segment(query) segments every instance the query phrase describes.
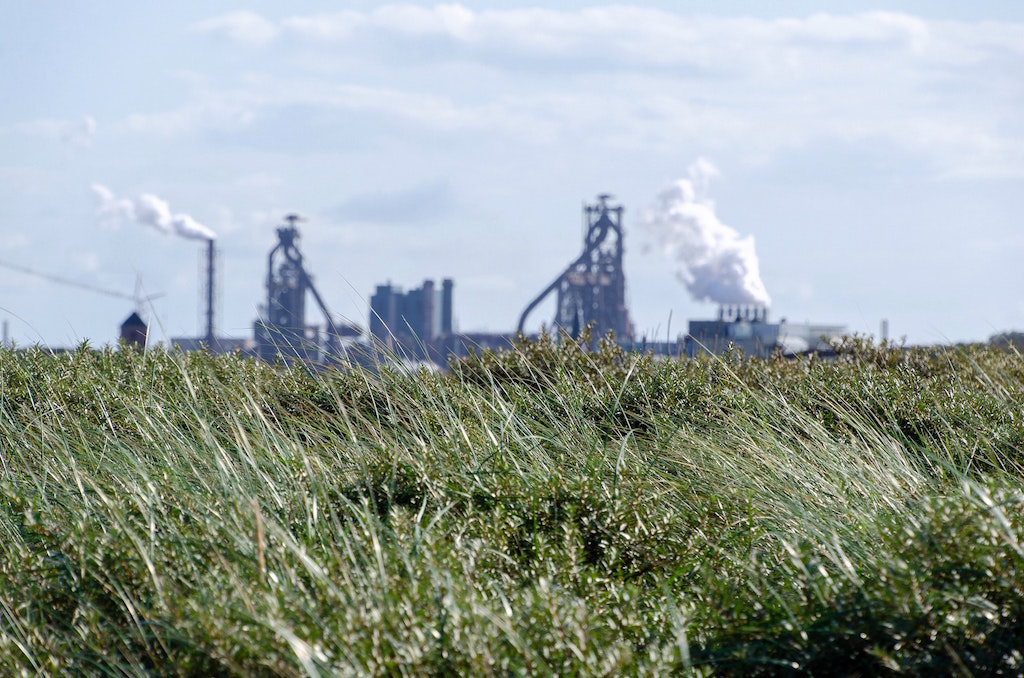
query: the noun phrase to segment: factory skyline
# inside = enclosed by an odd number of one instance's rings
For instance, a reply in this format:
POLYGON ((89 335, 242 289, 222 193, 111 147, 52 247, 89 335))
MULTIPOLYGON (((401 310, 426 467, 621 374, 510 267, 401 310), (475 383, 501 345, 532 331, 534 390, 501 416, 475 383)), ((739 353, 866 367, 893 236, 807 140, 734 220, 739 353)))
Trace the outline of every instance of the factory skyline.
MULTIPOLYGON (((150 340, 152 327, 162 323, 146 321, 145 303, 163 294, 143 295, 138 283, 133 296, 2 260, 0 266, 63 286, 134 301, 136 307, 113 337, 141 346, 161 344, 192 350, 212 347, 217 352, 240 350, 271 363, 279 357, 309 362, 328 362, 344 353, 338 340, 355 340, 409 357, 444 363, 449 355, 464 355, 469 347, 504 348, 516 334, 536 334, 537 329, 574 335, 589 325, 599 337, 611 332, 625 346, 656 346, 658 351, 693 356, 703 352, 719 353, 734 345, 750 355, 766 355, 776 349, 791 353, 828 351, 828 341, 853 333, 844 323, 769 323, 769 298, 760 277, 752 239, 743 237, 716 219, 713 204, 695 198, 694 190, 716 171, 704 158, 691 165, 688 179, 679 179, 661 193, 659 208, 649 210, 640 218, 656 231, 666 254, 680 263, 675 275, 690 288, 691 296, 717 304, 717 319, 691 317, 673 334, 669 324, 664 333, 635 333, 627 302, 627 285, 622 253, 626 250, 622 206, 610 204, 612 194, 599 194, 593 204, 583 203, 583 250, 558 277, 525 305, 513 330, 461 330, 455 326, 454 279, 445 276, 438 287, 430 277, 408 291, 390 281, 376 285, 362 322, 356 318, 333 313, 318 290, 298 248, 300 214, 286 214, 276 230, 279 241, 268 254, 264 301, 256 303, 251 337, 223 331, 218 324, 224 308, 218 291, 224 275, 214 232, 185 214, 171 216, 166 202, 153 195, 144 195, 136 202, 115 198, 105 186, 92 186, 101 201, 96 214, 100 220, 117 216, 203 243, 197 280, 199 324, 195 333, 150 340), (531 328, 525 323, 546 298, 549 314, 531 328), (320 324, 306 321, 307 292, 322 316, 320 324)), ((889 319, 881 319, 878 333, 866 335, 882 341, 890 340, 889 319)), ((3 342, 8 345, 9 321, 3 320, 3 342)))
MULTIPOLYGON (((509 348, 517 336, 528 336, 527 319, 549 298, 554 302, 549 321, 541 321, 540 333, 563 334, 579 340, 587 331, 592 341, 611 336, 624 348, 648 351, 660 356, 693 357, 702 353, 720 354, 736 348, 751 356, 765 357, 779 350, 786 355, 830 353, 847 332, 845 325, 768 322, 768 297, 761 282, 752 239, 744 239, 717 219, 711 206, 697 199, 694 183, 702 172, 698 166, 687 180, 680 180, 664 193, 660 208, 645 215, 645 221, 658 228, 681 264, 680 276, 691 283, 691 294, 720 303, 716 320, 689 320, 686 333, 663 337, 636 335, 627 302, 627 277, 623 262, 625 234, 622 224, 624 207, 612 203, 612 194, 599 194, 594 203, 583 205, 582 252, 523 309, 514 332, 458 332, 454 326, 454 280, 445 277, 439 286, 430 278, 408 292, 390 282, 376 286, 370 302, 365 328, 333 314, 306 266, 297 224, 305 219, 291 212, 276 230, 277 241, 267 256, 265 303, 259 304, 251 338, 218 334, 216 323, 218 269, 214 233, 207 232, 202 301, 205 330, 195 337, 173 337, 169 344, 180 349, 243 353, 270 363, 318 365, 375 365, 393 358, 442 366, 472 351, 509 348), (310 320, 306 307, 310 297, 320 314, 320 324, 310 320)), ((121 326, 120 339, 141 348, 148 346, 148 326, 136 311, 121 326)), ((110 191, 100 191, 100 214, 108 213, 112 204, 110 191)), ((137 210, 129 209, 124 214, 134 218, 137 210)), ((887 339, 883 323, 882 340, 887 339)))
POLYGON ((155 6, 115 0, 56 8, 44 3, 13 3, 0 26, 0 86, 8 95, 0 103, 0 260, 118 293, 110 297, 9 269, 0 269, 0 316, 18 345, 110 342, 137 296, 158 340, 202 334, 199 270, 207 253, 202 242, 183 238, 200 224, 216 234, 221 264, 219 330, 232 337, 251 334, 268 252, 283 214, 300 211, 309 270, 335 314, 363 325, 376 286, 389 280, 408 289, 448 277, 457 283, 456 330, 501 332, 513 329, 525 306, 580 253, 581 205, 607 189, 624 208, 626 299, 636 336, 679 335, 689 318, 714 318, 718 306, 709 293, 768 297, 774 318, 845 324, 854 332, 876 335, 887 317, 892 339, 927 344, 976 340, 1024 326, 1021 280, 1024 149, 1018 74, 1024 66, 1024 4, 910 0, 756 3, 740 0, 709 3, 570 1, 554 9, 521 0, 486 0, 475 4, 359 2, 342 11, 324 0, 287 8, 269 0, 184 2, 155 6), (690 257, 701 248, 677 247, 673 238, 701 215, 735 231, 721 257, 690 257), (112 207, 106 218, 94 218, 101 197, 93 184, 107 189, 112 207), (678 206, 670 219, 648 219, 667 202, 678 206), (719 276, 742 264, 745 276, 719 276), (747 266, 755 242, 758 268, 747 266))
MULTIPOLYGON (((517 336, 528 335, 527 320, 549 298, 550 317, 541 321, 540 331, 579 338, 586 330, 594 340, 611 335, 621 346, 676 357, 725 352, 735 346, 748 355, 764 357, 778 350, 789 356, 807 352, 828 353, 848 329, 842 325, 771 323, 768 317, 768 297, 759 278, 754 244, 717 220, 709 206, 697 200, 693 183, 700 173, 691 170, 691 180, 680 180, 664 193, 661 207, 643 218, 659 230, 682 265, 678 275, 691 283, 691 293, 720 303, 717 320, 689 320, 686 333, 661 337, 635 334, 627 299, 627 274, 623 264, 626 237, 622 222, 624 209, 606 192, 583 206, 582 250, 557 277, 524 307, 514 332, 462 332, 455 330, 455 280, 444 277, 438 286, 431 278, 408 291, 390 282, 378 285, 370 299, 366 323, 362 326, 333 314, 306 264, 298 224, 306 220, 294 212, 285 215, 276 230, 277 241, 266 256, 265 299, 258 305, 250 336, 229 335, 218 330, 219 286, 223 276, 215 233, 186 215, 171 216, 166 202, 150 194, 136 200, 117 199, 106 187, 94 188, 100 200, 98 215, 104 218, 114 215, 170 232, 172 221, 188 227, 173 229, 179 236, 203 242, 205 252, 199 274, 201 329, 195 335, 171 337, 168 346, 189 351, 237 352, 272 363, 319 365, 374 365, 395 358, 445 365, 453 356, 465 356, 472 350, 508 348, 517 336), (320 322, 306 312, 309 301, 320 322)), ((153 346, 147 322, 136 298, 136 309, 120 326, 119 339, 141 349, 153 346)), ((14 269, 71 287, 82 287, 71 280, 15 265, 14 269)), ((107 290, 86 286, 90 291, 111 294, 107 290)))

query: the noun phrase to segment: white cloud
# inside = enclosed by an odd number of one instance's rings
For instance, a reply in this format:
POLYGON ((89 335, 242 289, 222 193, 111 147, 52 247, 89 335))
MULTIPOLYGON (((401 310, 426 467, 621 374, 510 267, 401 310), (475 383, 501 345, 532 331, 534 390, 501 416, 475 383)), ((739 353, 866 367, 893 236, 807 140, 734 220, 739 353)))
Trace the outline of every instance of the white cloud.
POLYGON ((54 141, 58 141, 71 145, 81 147, 88 147, 92 145, 98 126, 96 119, 90 115, 84 115, 81 119, 74 120, 50 118, 38 119, 15 124, 5 128, 0 128, 0 134, 12 134, 42 137, 54 141))
POLYGON ((347 11, 303 17, 292 17, 281 23, 284 30, 298 37, 312 38, 321 41, 331 41, 346 40, 361 32, 373 31, 380 32, 392 32, 406 36, 420 36, 443 35, 464 39, 471 39, 478 22, 476 13, 459 5, 440 5, 433 8, 427 8, 410 5, 388 5, 367 13, 347 11))
POLYGON ((768 36, 774 34, 776 42, 789 43, 808 41, 824 44, 859 46, 875 45, 908 48, 918 52, 926 48, 931 35, 926 22, 918 18, 904 14, 877 11, 854 15, 834 15, 819 13, 804 19, 779 19, 769 23, 778 31, 769 31, 768 36))
POLYGON ((92 116, 86 115, 80 120, 66 126, 61 135, 62 141, 76 146, 87 147, 91 146, 97 130, 97 122, 92 116))
MULTIPOLYGON (((776 19, 693 17, 662 10, 631 6, 593 7, 574 12, 535 8, 475 11, 457 3, 429 8, 410 5, 387 5, 368 12, 347 11, 286 18, 278 24, 251 12, 238 12, 210 19, 197 25, 203 31, 220 32, 238 43, 267 45, 281 34, 315 45, 356 46, 360 49, 379 47, 382 39, 399 38, 410 48, 418 41, 446 40, 470 51, 461 55, 520 55, 535 59, 565 58, 575 61, 585 56, 594 64, 625 64, 634 66, 677 65, 709 66, 738 61, 754 63, 768 52, 795 47, 880 47, 920 52, 929 46, 932 34, 926 21, 906 14, 877 12, 849 15, 816 14, 806 18, 776 19)), ((423 50, 408 49, 418 59, 424 56, 423 50)), ((434 51, 444 58, 450 57, 442 51, 434 51)))
POLYGON ((33 196, 40 196, 48 194, 52 191, 59 179, 59 174, 52 170, 29 166, 0 166, 0 195, 33 196))
MULTIPOLYGON (((295 49, 293 65, 303 77, 282 78, 248 74, 232 87, 202 90, 194 101, 174 111, 134 116, 128 122, 137 131, 177 134, 201 127, 231 130, 258 122, 262 113, 291 106, 374 114, 373 124, 386 136, 397 125, 427 133, 500 135, 532 143, 554 143, 576 135, 611 149, 654 150, 693 143, 712 151, 730 147, 763 160, 778 151, 832 139, 848 143, 883 140, 923 155, 940 173, 1015 176, 1024 172, 1019 114, 1024 92, 1015 80, 1024 52, 1024 25, 927 21, 911 15, 887 12, 774 19, 699 17, 635 6, 594 7, 571 12, 545 9, 474 10, 457 4, 428 7, 394 4, 370 10, 294 16, 275 22, 254 13, 238 12, 200 22, 196 29, 223 35, 237 43, 295 49), (471 81, 455 65, 470 69, 471 81)), ((289 55, 275 52, 269 58, 287 59, 289 55)))
POLYGON ((31 243, 29 239, 24 233, 5 233, 0 236, 0 252, 7 252, 22 249, 26 247, 31 243))
POLYGON ((227 103, 221 95, 213 95, 213 98, 201 103, 191 103, 177 109, 152 113, 135 113, 128 116, 125 122, 131 132, 171 137, 192 133, 199 129, 211 128, 233 130, 244 127, 253 121, 255 114, 251 108, 227 103))
POLYGON ((256 13, 247 11, 237 11, 205 20, 194 25, 193 29, 200 32, 215 33, 222 33, 235 42, 254 47, 263 46, 273 41, 279 35, 279 30, 275 24, 256 13))
POLYGON ((278 188, 284 185, 284 179, 278 174, 274 174, 266 172, 257 172, 238 177, 233 184, 234 187, 242 189, 254 189, 261 190, 278 188))
POLYGON ((101 263, 100 256, 95 251, 77 251, 72 255, 75 268, 79 271, 88 272, 92 273, 98 271, 101 263))

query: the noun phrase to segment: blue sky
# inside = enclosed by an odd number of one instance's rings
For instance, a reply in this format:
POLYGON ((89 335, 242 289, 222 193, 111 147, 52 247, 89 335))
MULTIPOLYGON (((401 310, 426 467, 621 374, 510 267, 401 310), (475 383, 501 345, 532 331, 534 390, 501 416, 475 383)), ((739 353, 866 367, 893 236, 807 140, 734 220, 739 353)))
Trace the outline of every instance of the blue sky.
MULTIPOLYGON (((130 294, 140 278, 146 294, 163 294, 146 307, 156 339, 200 332, 199 243, 123 218, 97 217, 96 183, 129 200, 149 193, 219 234, 222 334, 247 336, 264 292, 265 261, 284 213, 304 214, 301 245, 323 296, 334 311, 363 325, 374 286, 388 281, 411 288, 426 278, 454 277, 457 325, 462 330, 512 330, 523 307, 580 252, 580 206, 604 191, 625 206, 628 294, 636 330, 649 336, 676 335, 688 319, 712 317, 716 304, 690 298, 675 260, 642 222, 662 191, 701 162, 713 167, 701 198, 740 238, 752 238, 773 318, 843 323, 856 332, 875 334, 886 317, 891 336, 919 344, 981 339, 1001 330, 1024 329, 1024 115, 1024 2, 811 2, 561 3, 556 11, 525 2, 446 4, 347 3, 343 13, 327 2, 27 3, 0 1, 0 259, 130 294)), ((133 304, 0 268, 0 313, 18 344, 108 343, 133 304)))

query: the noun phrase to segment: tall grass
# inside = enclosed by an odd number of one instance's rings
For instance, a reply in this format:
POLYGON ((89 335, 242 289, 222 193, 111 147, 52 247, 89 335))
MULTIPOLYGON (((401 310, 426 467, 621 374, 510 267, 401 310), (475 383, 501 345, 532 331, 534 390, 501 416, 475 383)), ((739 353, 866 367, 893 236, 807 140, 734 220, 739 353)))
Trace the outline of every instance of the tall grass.
POLYGON ((980 348, 898 350, 852 341, 834 361, 727 358, 662 362, 603 343, 595 352, 546 338, 503 353, 472 356, 443 373, 382 368, 378 373, 283 370, 231 356, 82 348, 56 357, 38 349, 0 355, 0 675, 186 675, 663 674, 728 675, 939 673, 1010 675, 1022 672, 1024 628, 1023 360, 1017 353, 980 348))

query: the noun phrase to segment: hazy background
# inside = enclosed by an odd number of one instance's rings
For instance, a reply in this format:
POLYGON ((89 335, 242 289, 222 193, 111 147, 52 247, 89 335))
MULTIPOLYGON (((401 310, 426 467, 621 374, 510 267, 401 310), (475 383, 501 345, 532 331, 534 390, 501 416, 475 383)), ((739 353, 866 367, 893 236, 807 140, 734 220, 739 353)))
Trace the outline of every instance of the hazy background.
MULTIPOLYGON (((147 308, 155 339, 201 333, 198 293, 200 242, 186 238, 194 224, 217 232, 221 251, 221 333, 246 337, 264 292, 266 257, 283 214, 302 213, 302 248, 320 291, 334 311, 365 326, 369 297, 378 283, 418 286, 424 278, 454 277, 456 323, 459 330, 511 331, 521 311, 581 250, 581 204, 606 191, 625 207, 627 294, 638 333, 662 337, 684 331, 686 319, 713 317, 715 303, 692 300, 662 239, 640 223, 665 188, 680 179, 700 178, 703 205, 742 239, 752 238, 773 319, 844 323, 857 332, 877 334, 882 317, 890 321, 890 335, 916 344, 981 339, 998 331, 1024 328, 1024 2, 655 2, 624 4, 564 2, 554 11, 530 3, 404 4, 301 2, 3 2, 0 8, 0 259, 130 294, 140 276, 146 294, 164 293, 147 308)), ((0 313, 17 343, 111 342, 133 304, 0 268, 0 313)))

